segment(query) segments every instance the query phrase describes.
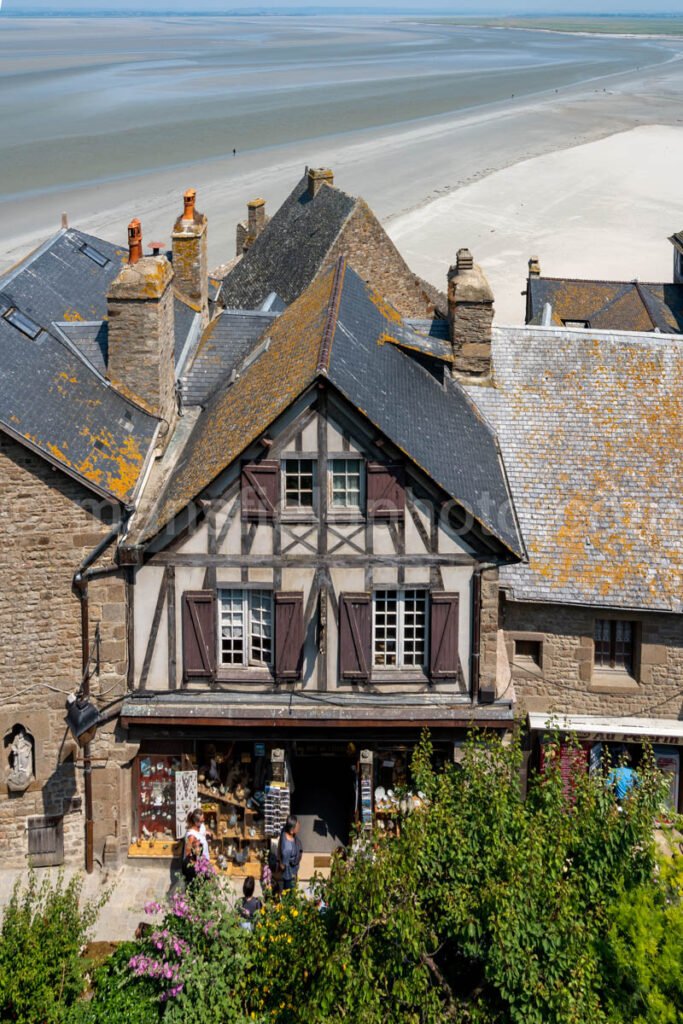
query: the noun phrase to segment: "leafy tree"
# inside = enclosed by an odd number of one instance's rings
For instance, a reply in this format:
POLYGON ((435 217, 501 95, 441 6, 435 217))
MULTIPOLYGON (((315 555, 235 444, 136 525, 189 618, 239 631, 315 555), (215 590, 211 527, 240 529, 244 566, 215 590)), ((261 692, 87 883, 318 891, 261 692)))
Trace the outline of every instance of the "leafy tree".
POLYGON ((82 883, 76 876, 65 885, 63 875, 59 874, 54 884, 48 877, 39 882, 34 871, 30 871, 25 889, 17 881, 4 914, 0 936, 0 1021, 21 1024, 58 1024, 66 1019, 69 1006, 80 996, 84 988, 86 965, 80 954, 89 932, 110 893, 104 893, 98 900, 79 905, 82 883))

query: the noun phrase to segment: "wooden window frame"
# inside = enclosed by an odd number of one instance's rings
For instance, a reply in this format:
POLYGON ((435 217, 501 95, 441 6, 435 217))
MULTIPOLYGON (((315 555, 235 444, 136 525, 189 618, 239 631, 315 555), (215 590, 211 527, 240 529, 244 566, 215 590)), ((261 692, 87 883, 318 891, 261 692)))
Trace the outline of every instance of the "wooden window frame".
MULTIPOLYGON (((318 466, 317 457, 309 453, 298 453, 285 455, 281 461, 281 514, 288 519, 297 519, 301 518, 310 519, 315 517, 318 503, 318 466), (287 495, 288 495, 287 480, 289 472, 288 463, 311 462, 311 474, 312 478, 311 505, 288 504, 287 495)), ((300 481, 302 471, 298 470, 297 474, 300 481)))
POLYGON ((274 620, 274 597, 272 589, 265 587, 248 587, 236 585, 234 586, 221 586, 217 588, 217 667, 221 676, 235 673, 254 672, 271 675, 274 667, 275 651, 274 620), (241 593, 243 641, 243 662, 223 661, 222 642, 223 608, 223 595, 230 593, 241 593), (270 602, 270 658, 268 662, 253 660, 252 603, 254 595, 268 594, 270 602))
POLYGON ((428 588, 415 586, 413 587, 378 587, 372 590, 371 672, 373 676, 385 673, 416 674, 427 678, 430 653, 429 649, 430 637, 430 593, 428 588), (394 594, 396 598, 396 665, 378 664, 376 660, 377 622, 377 598, 379 594, 394 594), (423 635, 424 645, 422 662, 418 664, 404 664, 405 624, 405 602, 407 593, 422 594, 424 603, 424 614, 423 635))
POLYGON ((639 637, 638 622, 625 618, 596 618, 593 625, 593 669, 595 673, 611 673, 624 675, 635 679, 637 670, 639 637), (620 624, 627 624, 630 629, 630 658, 622 664, 617 663, 616 655, 617 639, 617 629, 620 624), (599 623, 607 623, 609 627, 609 664, 605 664, 597 660, 597 643, 596 634, 599 623))
POLYGON ((327 461, 327 491, 328 495, 327 510, 328 517, 332 519, 351 519, 356 520, 365 518, 366 500, 366 460, 361 456, 355 453, 347 453, 343 452, 329 455, 327 461), (359 505, 335 506, 333 480, 335 470, 333 465, 337 462, 356 462, 359 466, 359 505))

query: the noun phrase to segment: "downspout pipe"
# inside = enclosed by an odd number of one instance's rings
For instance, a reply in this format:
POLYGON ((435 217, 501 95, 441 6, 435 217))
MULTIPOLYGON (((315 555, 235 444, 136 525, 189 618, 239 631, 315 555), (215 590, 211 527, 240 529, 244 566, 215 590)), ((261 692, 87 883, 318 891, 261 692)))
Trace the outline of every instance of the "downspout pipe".
MULTIPOLYGON (((116 527, 99 542, 80 564, 72 579, 72 586, 80 602, 81 612, 81 651, 82 675, 79 693, 87 700, 90 695, 89 669, 90 655, 88 585, 89 579, 118 570, 118 566, 106 569, 91 569, 93 565, 121 534, 131 512, 123 515, 116 527)), ((94 867, 94 822, 92 776, 92 760, 90 743, 83 746, 85 818, 85 873, 92 874, 94 867)))
POLYGON ((479 567, 474 570, 472 580, 472 633, 470 661, 472 704, 478 703, 479 694, 480 670, 481 611, 481 587, 482 569, 479 567))

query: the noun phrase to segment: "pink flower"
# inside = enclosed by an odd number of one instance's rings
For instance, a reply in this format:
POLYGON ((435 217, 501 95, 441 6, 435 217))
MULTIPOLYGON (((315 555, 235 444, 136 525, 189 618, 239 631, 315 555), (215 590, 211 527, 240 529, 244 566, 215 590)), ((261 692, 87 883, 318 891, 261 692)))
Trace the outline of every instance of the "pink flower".
POLYGON ((144 912, 149 915, 160 913, 163 909, 162 905, 155 901, 148 901, 144 906, 144 912))

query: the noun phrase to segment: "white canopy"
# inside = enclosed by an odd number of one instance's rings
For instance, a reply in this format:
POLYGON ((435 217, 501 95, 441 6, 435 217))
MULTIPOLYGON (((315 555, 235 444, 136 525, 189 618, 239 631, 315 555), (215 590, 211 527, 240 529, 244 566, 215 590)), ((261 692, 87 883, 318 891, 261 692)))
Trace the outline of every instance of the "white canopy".
POLYGON ((683 745, 683 720, 647 718, 552 714, 543 712, 530 712, 528 716, 530 730, 535 731, 572 733, 582 737, 602 741, 616 740, 638 742, 646 738, 655 743, 683 745))

